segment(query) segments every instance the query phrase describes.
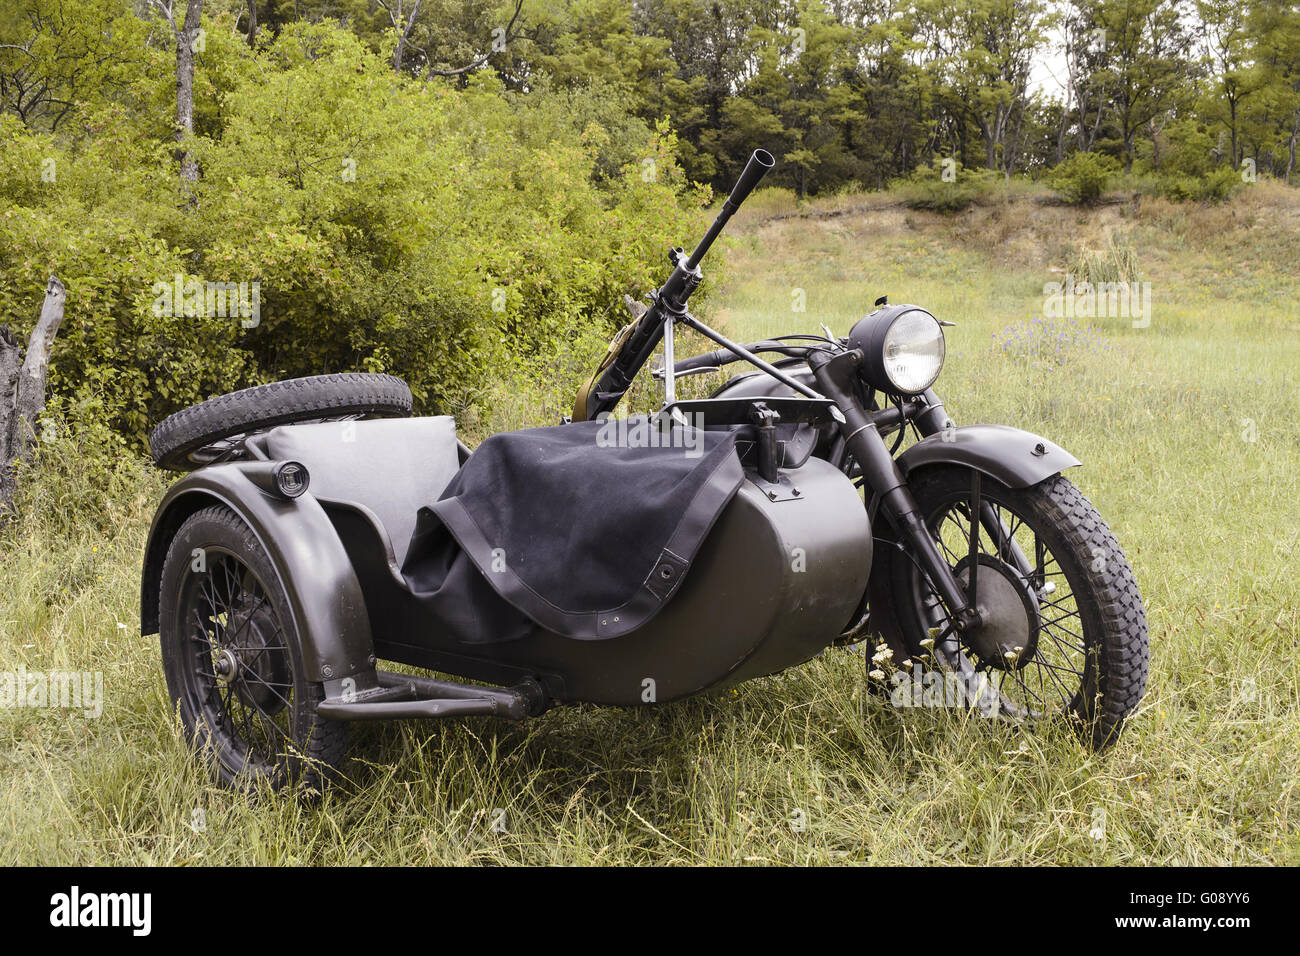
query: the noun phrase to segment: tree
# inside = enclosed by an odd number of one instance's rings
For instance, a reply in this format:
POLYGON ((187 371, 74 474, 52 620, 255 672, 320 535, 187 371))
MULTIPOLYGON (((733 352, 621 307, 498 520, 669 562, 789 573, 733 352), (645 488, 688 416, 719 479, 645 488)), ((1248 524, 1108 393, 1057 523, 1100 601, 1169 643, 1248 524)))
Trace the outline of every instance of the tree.
POLYGON ((1240 144, 1243 104, 1258 88, 1259 76, 1254 64, 1250 62, 1251 50, 1250 39, 1245 29, 1247 11, 1238 0, 1196 0, 1196 7, 1200 20, 1199 38, 1214 79, 1214 94, 1205 98, 1203 110, 1208 120, 1224 125, 1228 133, 1230 142, 1230 166, 1238 168, 1242 157, 1240 144))
POLYGON ((984 165, 991 170, 1002 170, 1008 178, 1015 167, 1022 129, 1029 104, 1027 94, 1033 58, 1045 41, 1045 11, 1040 0, 965 0, 957 5, 941 0, 925 0, 922 6, 933 22, 933 36, 942 53, 933 65, 951 93, 950 108, 968 118, 978 130, 984 146, 984 165))
POLYGON ((1291 183, 1296 169, 1297 142, 1300 138, 1300 9, 1285 0, 1259 0, 1248 12, 1245 29, 1249 39, 1249 58, 1253 65, 1255 95, 1243 125, 1256 153, 1268 151, 1270 172, 1279 173, 1278 153, 1287 156, 1280 173, 1287 183, 1291 183))
POLYGON ((1137 136, 1153 119, 1174 109, 1189 77, 1195 75, 1191 63, 1191 37, 1184 24, 1183 12, 1179 0, 1097 0, 1091 4, 1091 20, 1100 32, 1097 36, 1101 46, 1100 81, 1110 103, 1110 110, 1126 172, 1132 171, 1137 136))
POLYGON ((1106 47, 1104 30, 1094 20, 1094 3, 1076 1, 1066 4, 1062 19, 1063 44, 1062 48, 1065 70, 1066 107, 1062 112, 1058 129, 1056 163, 1065 160, 1067 138, 1072 138, 1076 149, 1083 152, 1091 152, 1107 115, 1107 104, 1103 70, 1106 47))
POLYGON ((399 73, 403 70, 408 40, 414 27, 424 0, 412 0, 408 8, 403 0, 376 0, 377 4, 387 13, 396 35, 396 41, 392 55, 392 68, 399 73))
POLYGON ((470 74, 482 68, 495 56, 502 53, 514 42, 529 36, 523 17, 524 0, 510 0, 506 12, 502 12, 499 0, 471 0, 464 2, 441 0, 374 0, 387 15, 396 38, 390 62, 396 72, 424 73, 426 81, 433 76, 454 77, 470 74))
POLYGON ((143 24, 132 14, 128 0, 7 0, 0 12, 0 110, 15 116, 28 128, 56 130, 64 123, 79 101, 111 99, 122 95, 132 81, 145 67, 143 24))
POLYGON ((187 0, 183 19, 178 26, 175 14, 175 0, 151 0, 153 5, 165 19, 172 31, 176 47, 176 141, 184 145, 177 153, 180 163, 180 177, 183 183, 191 184, 198 180, 198 167, 191 152, 184 144, 193 133, 194 95, 194 57, 197 45, 201 45, 201 17, 203 0, 187 0))
POLYGON ((52 275, 48 281, 44 302, 25 351, 18 345, 7 326, 0 325, 0 517, 12 507, 16 487, 15 464, 30 458, 38 418, 45 405, 46 375, 54 340, 63 319, 66 295, 63 283, 52 275))

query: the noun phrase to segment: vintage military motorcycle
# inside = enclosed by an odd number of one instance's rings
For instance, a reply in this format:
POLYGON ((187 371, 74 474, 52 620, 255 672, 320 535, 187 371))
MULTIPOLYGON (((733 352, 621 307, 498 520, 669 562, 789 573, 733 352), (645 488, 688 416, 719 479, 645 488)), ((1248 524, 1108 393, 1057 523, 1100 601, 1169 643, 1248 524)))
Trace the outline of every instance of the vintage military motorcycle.
POLYGON ((154 518, 143 561, 142 630, 159 634, 167 686, 185 733, 226 784, 324 779, 342 761, 351 720, 487 715, 518 720, 571 701, 626 706, 671 701, 795 667, 834 645, 870 641, 867 668, 899 682, 926 668, 961 687, 961 704, 1014 722, 1068 721, 1095 747, 1112 741, 1145 692, 1149 641, 1143 606, 1129 563, 1103 520, 1061 471, 1081 463, 1050 440, 1012 427, 954 424, 933 388, 945 358, 945 324, 920 307, 882 301, 845 336, 800 333, 742 346, 710 328, 687 310, 704 254, 774 160, 758 150, 695 251, 672 250, 672 274, 620 332, 563 424, 491 436, 471 453, 447 416, 411 417, 411 394, 402 381, 386 375, 336 374, 278 382, 216 397, 164 419, 150 438, 157 463, 188 474, 168 491, 154 518), (664 404, 651 415, 612 417, 636 375, 659 352, 664 404), (679 398, 679 379, 737 361, 753 367, 704 398, 679 398), (713 340, 718 350, 677 361, 673 331, 682 326, 713 340), (381 660, 437 675, 381 669, 381 660))

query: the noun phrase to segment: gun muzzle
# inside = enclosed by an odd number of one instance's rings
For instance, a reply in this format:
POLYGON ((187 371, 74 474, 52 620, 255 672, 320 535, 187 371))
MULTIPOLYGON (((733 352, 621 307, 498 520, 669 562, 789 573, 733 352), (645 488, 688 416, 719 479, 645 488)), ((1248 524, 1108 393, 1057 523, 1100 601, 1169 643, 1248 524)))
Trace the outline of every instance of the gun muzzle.
POLYGON ((775 159, 768 151, 761 149, 756 149, 749 159, 745 167, 730 193, 726 202, 733 210, 741 205, 760 181, 775 165, 775 159))
POLYGON ((767 150, 757 149, 752 154, 719 213, 686 262, 685 267, 687 271, 694 271, 703 257, 735 211, 745 200, 761 180, 775 165, 775 159, 767 150))

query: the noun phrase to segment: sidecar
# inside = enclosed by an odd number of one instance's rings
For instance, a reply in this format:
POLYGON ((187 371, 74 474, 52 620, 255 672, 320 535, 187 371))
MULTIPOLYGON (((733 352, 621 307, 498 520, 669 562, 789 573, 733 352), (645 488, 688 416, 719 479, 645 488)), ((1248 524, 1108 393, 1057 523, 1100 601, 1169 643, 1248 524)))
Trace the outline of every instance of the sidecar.
POLYGON ((451 417, 380 418, 277 425, 238 436, 238 454, 202 463, 168 490, 151 527, 142 573, 142 630, 173 642, 191 638, 198 651, 168 668, 173 691, 196 673, 211 686, 190 689, 196 712, 215 694, 214 721, 247 706, 288 712, 305 696, 319 717, 337 721, 484 714, 521 718, 561 701, 633 706, 670 701, 788 668, 819 654, 862 615, 871 565, 871 528, 859 492, 841 471, 810 453, 831 404, 799 397, 678 402, 644 425, 670 436, 686 427, 710 435, 710 451, 693 464, 671 440, 647 448, 613 431, 600 442, 600 423, 575 423, 490 438, 472 454, 458 441, 451 417), (208 540, 181 530, 216 508, 246 531, 233 547, 215 524, 208 540), (393 673, 381 661, 441 672, 454 680, 393 673))

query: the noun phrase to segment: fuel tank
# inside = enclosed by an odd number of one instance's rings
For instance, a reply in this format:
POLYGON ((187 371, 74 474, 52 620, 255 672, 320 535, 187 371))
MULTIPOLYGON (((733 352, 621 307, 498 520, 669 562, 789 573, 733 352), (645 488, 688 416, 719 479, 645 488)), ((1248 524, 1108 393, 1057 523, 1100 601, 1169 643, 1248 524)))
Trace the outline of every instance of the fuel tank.
POLYGON ((351 550, 366 595, 378 657, 496 683, 530 675, 540 678, 554 699, 620 705, 665 702, 781 670, 810 659, 831 643, 851 622, 865 595, 871 564, 871 530, 863 502, 851 481, 827 462, 811 457, 801 467, 782 470, 779 483, 768 483, 752 472, 718 519, 670 603, 645 625, 623 636, 595 641, 571 639, 539 629, 527 637, 497 644, 464 644, 452 640, 365 554, 344 513, 335 517, 341 536, 351 550))

